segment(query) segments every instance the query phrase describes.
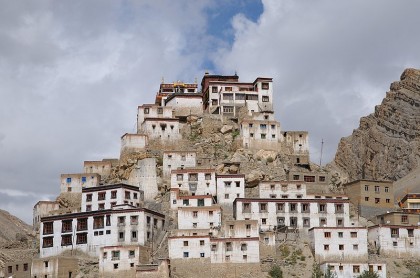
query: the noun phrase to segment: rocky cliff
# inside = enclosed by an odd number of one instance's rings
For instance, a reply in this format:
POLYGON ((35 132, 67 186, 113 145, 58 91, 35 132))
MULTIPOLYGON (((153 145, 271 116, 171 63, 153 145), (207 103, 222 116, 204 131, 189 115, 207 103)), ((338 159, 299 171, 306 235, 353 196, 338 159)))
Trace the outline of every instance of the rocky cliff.
POLYGON ((375 112, 365 117, 361 118, 359 127, 353 131, 352 135, 341 139, 334 161, 335 165, 348 175, 348 180, 364 179, 391 180, 396 180, 402 177, 420 165, 420 70, 414 69, 406 69, 401 76, 400 81, 392 83, 389 91, 386 95, 381 104, 375 107, 375 112))

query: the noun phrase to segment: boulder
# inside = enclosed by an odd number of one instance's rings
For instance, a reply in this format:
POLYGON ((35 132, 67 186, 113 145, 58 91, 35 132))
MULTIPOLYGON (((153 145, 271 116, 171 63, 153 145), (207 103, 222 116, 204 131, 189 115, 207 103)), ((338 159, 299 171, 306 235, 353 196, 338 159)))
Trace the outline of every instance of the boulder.
POLYGON ((232 132, 233 128, 233 126, 231 125, 224 125, 220 130, 221 133, 224 134, 229 133, 227 132, 232 132))

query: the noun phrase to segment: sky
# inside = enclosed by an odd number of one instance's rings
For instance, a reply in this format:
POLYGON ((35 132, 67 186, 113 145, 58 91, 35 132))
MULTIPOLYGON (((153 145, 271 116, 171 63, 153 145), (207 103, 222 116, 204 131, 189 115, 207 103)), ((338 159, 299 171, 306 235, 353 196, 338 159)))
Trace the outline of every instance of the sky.
POLYGON ((33 205, 39 200, 53 200, 59 193, 60 173, 82 173, 84 160, 99 160, 103 158, 118 157, 121 134, 135 131, 137 105, 153 102, 162 78, 167 82, 181 80, 188 82, 200 81, 205 71, 215 74, 239 74, 240 81, 251 82, 258 76, 273 78, 276 116, 283 130, 308 130, 310 138, 311 160, 319 164, 321 139, 324 143, 322 165, 332 160, 341 137, 348 136, 358 125, 360 117, 370 114, 385 96, 391 82, 398 80, 403 70, 408 67, 420 68, 420 16, 420 1, 414 0, 399 1, 385 0, 361 1, 313 0, 222 0, 180 1, 166 0, 144 1, 116 0, 12 1, 0 0, 0 207, 31 224, 33 205))

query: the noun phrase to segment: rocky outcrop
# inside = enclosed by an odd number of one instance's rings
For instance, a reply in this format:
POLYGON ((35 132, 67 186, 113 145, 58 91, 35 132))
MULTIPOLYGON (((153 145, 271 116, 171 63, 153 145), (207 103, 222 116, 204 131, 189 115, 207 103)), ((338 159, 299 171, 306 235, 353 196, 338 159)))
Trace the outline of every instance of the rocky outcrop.
POLYGON ((368 116, 361 118, 359 127, 353 131, 352 135, 341 139, 334 161, 335 165, 348 175, 348 180, 365 179, 388 180, 396 180, 402 177, 420 165, 420 70, 414 69, 406 69, 401 76, 401 80, 391 84, 390 90, 386 95, 381 104, 375 107, 375 112, 368 116))

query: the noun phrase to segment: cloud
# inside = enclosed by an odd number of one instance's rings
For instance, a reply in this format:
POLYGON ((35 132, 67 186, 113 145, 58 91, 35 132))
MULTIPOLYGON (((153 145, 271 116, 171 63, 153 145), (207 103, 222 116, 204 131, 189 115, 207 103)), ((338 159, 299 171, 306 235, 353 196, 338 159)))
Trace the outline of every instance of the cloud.
POLYGON ((420 18, 415 14, 420 8, 419 1, 408 1, 403 4, 393 1, 352 1, 348 2, 324 0, 320 1, 263 0, 264 12, 256 23, 241 15, 234 17, 232 22, 235 32, 234 45, 219 50, 213 57, 218 71, 227 74, 236 71, 243 81, 253 80, 258 76, 269 76, 274 78, 275 106, 277 117, 285 130, 306 130, 310 132, 311 155, 313 162, 319 162, 321 139, 325 142, 323 163, 332 160, 340 137, 351 135, 352 130, 358 126, 359 118, 373 112, 375 105, 380 104, 391 82, 398 79, 405 67, 419 67, 420 55, 420 37, 414 35, 416 26, 420 26, 420 18))

